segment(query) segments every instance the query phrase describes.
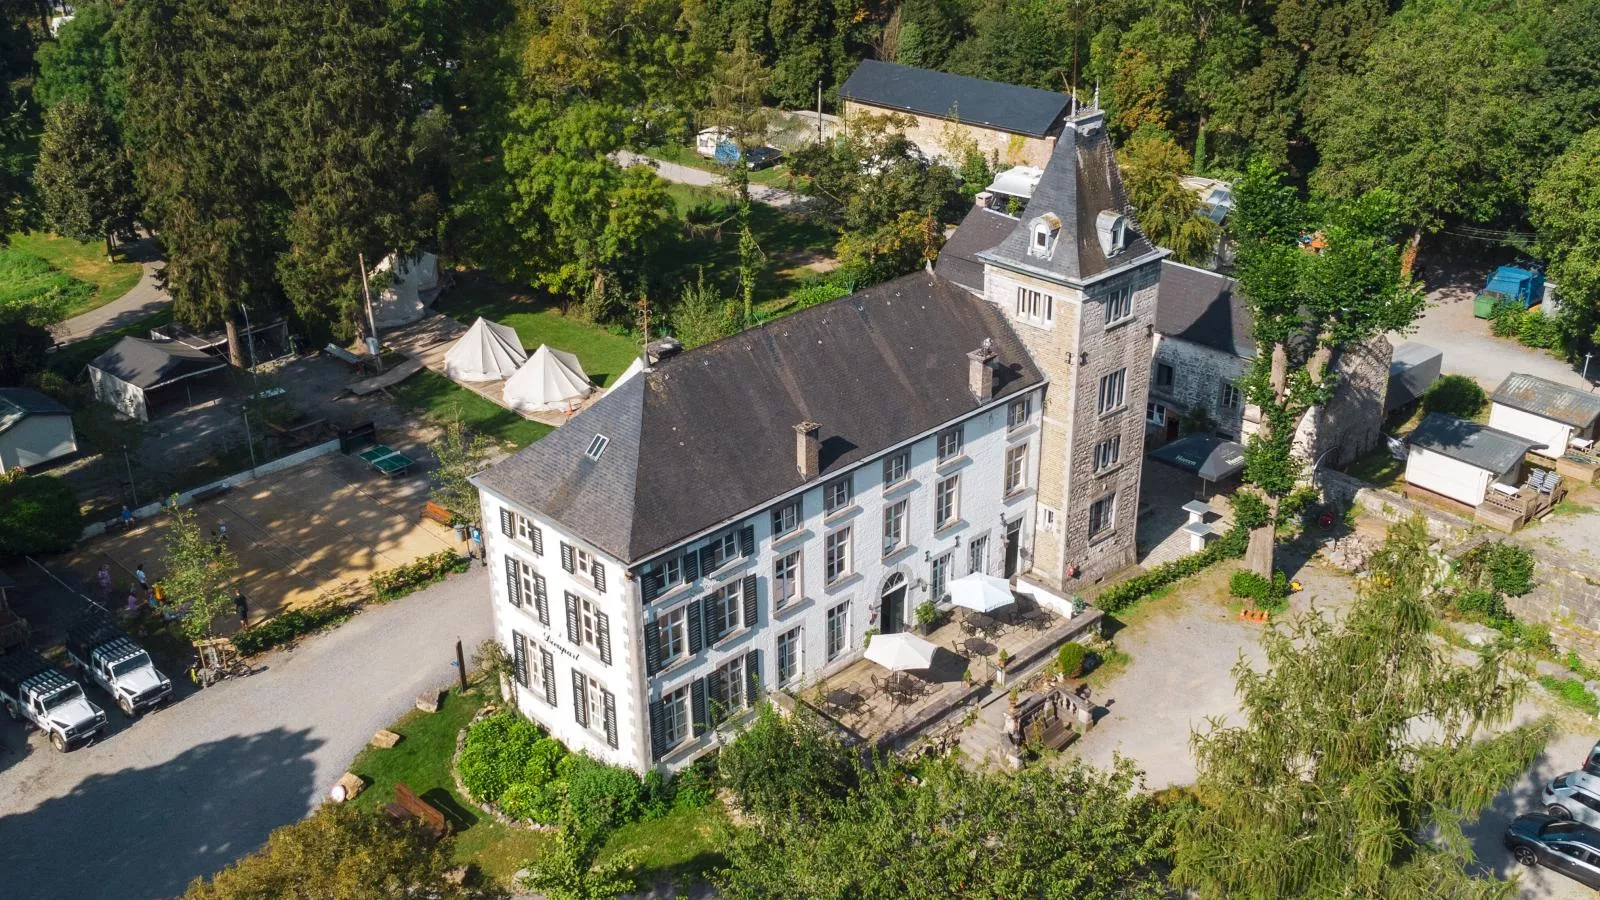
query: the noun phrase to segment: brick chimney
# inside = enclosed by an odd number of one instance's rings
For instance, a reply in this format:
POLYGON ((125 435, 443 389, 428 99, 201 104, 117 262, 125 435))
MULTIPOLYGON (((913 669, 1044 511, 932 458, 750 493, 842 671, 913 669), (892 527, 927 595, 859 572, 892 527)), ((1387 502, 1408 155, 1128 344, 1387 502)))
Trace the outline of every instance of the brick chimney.
POLYGON ((993 399, 995 384, 995 370, 992 363, 998 354, 993 348, 991 339, 986 337, 979 349, 967 353, 969 361, 969 389, 980 403, 985 403, 993 399))
POLYGON ((797 469, 802 477, 808 480, 816 477, 820 471, 820 425, 813 422, 802 422, 794 426, 796 437, 796 451, 797 469))

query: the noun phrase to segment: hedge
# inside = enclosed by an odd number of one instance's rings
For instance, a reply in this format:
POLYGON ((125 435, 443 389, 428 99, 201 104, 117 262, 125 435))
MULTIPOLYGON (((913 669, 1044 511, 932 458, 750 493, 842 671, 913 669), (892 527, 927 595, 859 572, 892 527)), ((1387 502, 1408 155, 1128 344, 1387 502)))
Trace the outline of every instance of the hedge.
POLYGON ((1234 572, 1230 578, 1230 593, 1233 597, 1250 601, 1261 609, 1275 611, 1282 607, 1288 594, 1288 579, 1283 571, 1275 571, 1271 580, 1255 572, 1242 569, 1234 572))
POLYGON ((1249 530, 1236 523, 1229 531, 1200 551, 1163 564, 1110 587, 1099 595, 1093 603, 1102 611, 1114 614, 1120 612, 1159 589, 1175 582, 1196 574, 1223 559, 1242 557, 1248 547, 1249 530))
POLYGON ((320 631, 346 621, 357 611, 355 605, 327 600, 304 609, 288 610, 257 625, 242 629, 232 637, 233 644, 244 654, 251 655, 285 644, 303 635, 320 631))
POLYGON ((470 567, 470 559, 462 556, 451 550, 444 550, 394 568, 375 573, 371 577, 371 583, 377 598, 384 601, 396 599, 423 587, 440 581, 449 575, 465 571, 470 567))

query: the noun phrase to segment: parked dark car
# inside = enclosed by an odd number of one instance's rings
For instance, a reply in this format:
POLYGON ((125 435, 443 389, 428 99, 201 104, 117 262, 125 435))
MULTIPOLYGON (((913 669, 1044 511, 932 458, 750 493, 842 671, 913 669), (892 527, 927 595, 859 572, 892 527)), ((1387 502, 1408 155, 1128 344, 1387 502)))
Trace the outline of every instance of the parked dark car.
POLYGON ((1561 873, 1593 889, 1600 889, 1600 831, 1578 822, 1560 819, 1544 813, 1529 813, 1517 817, 1508 827, 1503 839, 1505 845, 1519 863, 1529 866, 1541 865, 1561 873))
POLYGON ((784 155, 782 151, 770 146, 750 148, 745 155, 746 167, 751 170, 757 170, 769 167, 776 164, 784 155))

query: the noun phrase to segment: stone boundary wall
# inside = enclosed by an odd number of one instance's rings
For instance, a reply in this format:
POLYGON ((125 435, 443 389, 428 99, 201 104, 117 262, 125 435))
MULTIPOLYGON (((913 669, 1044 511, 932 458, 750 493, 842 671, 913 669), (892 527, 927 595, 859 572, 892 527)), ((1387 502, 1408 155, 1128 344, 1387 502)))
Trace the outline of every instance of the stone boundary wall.
POLYGON ((1347 508, 1353 503, 1359 503, 1362 513, 1394 524, 1418 513, 1427 520, 1430 536, 1451 543, 1463 541, 1475 526, 1470 520, 1405 497, 1398 493, 1380 488, 1340 472, 1324 469, 1316 474, 1315 481, 1326 500, 1347 508))

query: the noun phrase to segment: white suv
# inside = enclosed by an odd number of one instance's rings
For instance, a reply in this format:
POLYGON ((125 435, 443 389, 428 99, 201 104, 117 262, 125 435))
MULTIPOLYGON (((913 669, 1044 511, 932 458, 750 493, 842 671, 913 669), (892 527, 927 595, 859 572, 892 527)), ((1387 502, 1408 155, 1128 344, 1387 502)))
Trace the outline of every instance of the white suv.
POLYGON ((1560 819, 1570 819, 1592 826, 1600 827, 1600 779, 1581 771, 1559 775, 1543 791, 1543 801, 1549 814, 1560 819))

